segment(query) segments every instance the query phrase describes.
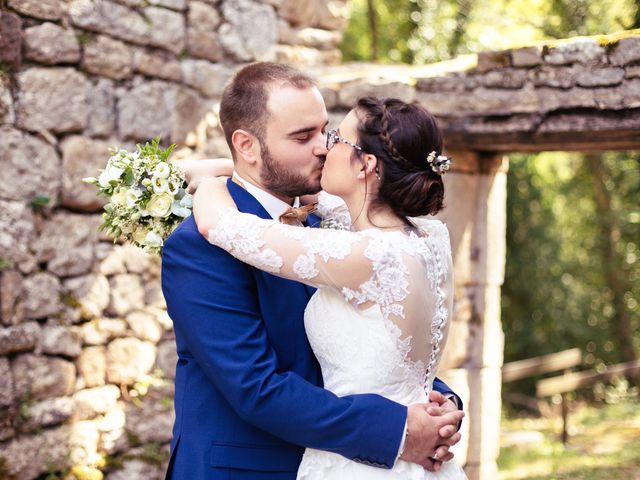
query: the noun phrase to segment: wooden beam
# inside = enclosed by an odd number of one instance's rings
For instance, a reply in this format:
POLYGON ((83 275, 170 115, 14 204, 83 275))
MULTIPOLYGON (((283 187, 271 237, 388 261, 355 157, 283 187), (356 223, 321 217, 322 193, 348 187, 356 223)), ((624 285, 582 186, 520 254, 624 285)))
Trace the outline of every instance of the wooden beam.
POLYGON ((580 365, 582 361, 582 354, 580 348, 575 348, 547 355, 508 363, 503 365, 502 370, 502 379, 503 383, 509 382, 536 375, 571 368, 580 365))
POLYGON ((571 373, 542 380, 537 383, 537 396, 542 397, 573 391, 580 388, 590 386, 599 381, 609 380, 614 377, 619 376, 636 375, 640 374, 640 360, 610 366, 603 372, 588 371, 571 373))

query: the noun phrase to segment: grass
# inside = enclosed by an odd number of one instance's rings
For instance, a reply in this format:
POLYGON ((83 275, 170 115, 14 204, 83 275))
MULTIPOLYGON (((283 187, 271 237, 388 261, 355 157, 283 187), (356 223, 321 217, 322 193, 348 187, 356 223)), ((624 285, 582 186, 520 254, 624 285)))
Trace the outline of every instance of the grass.
POLYGON ((573 408, 569 416, 570 438, 567 447, 563 446, 559 438, 562 427, 559 415, 553 419, 537 418, 504 418, 502 424, 502 446, 498 463, 501 480, 640 480, 640 401, 636 398, 613 404, 602 403, 595 406, 582 404, 573 408), (528 441, 513 441, 515 434, 525 432, 528 441))

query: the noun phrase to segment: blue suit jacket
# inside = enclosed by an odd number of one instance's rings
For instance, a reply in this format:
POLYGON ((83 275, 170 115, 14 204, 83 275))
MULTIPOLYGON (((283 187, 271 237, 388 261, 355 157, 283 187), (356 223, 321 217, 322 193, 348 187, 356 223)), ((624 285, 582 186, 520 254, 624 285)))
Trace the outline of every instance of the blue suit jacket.
MULTIPOLYGON (((372 393, 339 398, 322 387, 321 373, 304 331, 303 312, 314 288, 263 272, 239 261, 223 250, 208 243, 198 232, 191 216, 183 222, 166 241, 163 252, 162 286, 169 314, 173 321, 178 355, 175 384, 175 420, 168 477, 181 480, 218 479, 294 479, 305 446, 335 452, 359 462, 390 468, 395 460, 406 420, 406 407, 372 393)), ((227 186, 240 210, 264 218, 271 218, 255 198, 230 181, 227 186)), ((445 385, 439 384, 437 390, 449 392, 445 385)))

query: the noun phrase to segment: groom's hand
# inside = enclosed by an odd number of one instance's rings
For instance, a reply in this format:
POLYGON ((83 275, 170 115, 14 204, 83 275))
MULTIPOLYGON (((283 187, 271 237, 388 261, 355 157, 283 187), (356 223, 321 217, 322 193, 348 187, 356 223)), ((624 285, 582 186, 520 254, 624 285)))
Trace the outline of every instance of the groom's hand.
POLYGON ((442 415, 432 415, 428 413, 429 408, 443 408, 435 402, 434 404, 416 404, 408 406, 407 423, 407 436, 404 451, 400 458, 406 461, 419 464, 430 471, 438 471, 443 461, 448 460, 453 457, 452 453, 448 452, 448 448, 458 442, 461 437, 457 431, 457 426, 464 416, 463 412, 458 410, 450 411, 441 411, 442 415), (443 437, 442 433, 449 434, 443 437), (446 446, 446 453, 442 453, 445 449, 446 446))

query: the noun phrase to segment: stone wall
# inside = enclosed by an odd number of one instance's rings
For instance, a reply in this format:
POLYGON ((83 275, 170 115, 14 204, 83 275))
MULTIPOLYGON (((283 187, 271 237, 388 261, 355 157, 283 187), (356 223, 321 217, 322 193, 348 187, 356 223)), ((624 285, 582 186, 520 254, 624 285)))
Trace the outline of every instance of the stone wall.
POLYGON ((345 1, 239 0, 6 0, 0 2, 0 219, 0 478, 27 480, 56 471, 60 478, 71 471, 76 478, 101 478, 101 470, 109 480, 163 478, 173 420, 172 401, 176 357, 171 322, 167 317, 159 283, 159 260, 132 248, 113 244, 97 232, 102 204, 95 195, 95 188, 81 183, 83 177, 94 174, 107 160, 109 146, 130 146, 158 135, 179 145, 179 156, 228 154, 215 113, 223 84, 238 65, 258 59, 291 61, 300 66, 340 62, 338 47, 348 11, 345 1))

